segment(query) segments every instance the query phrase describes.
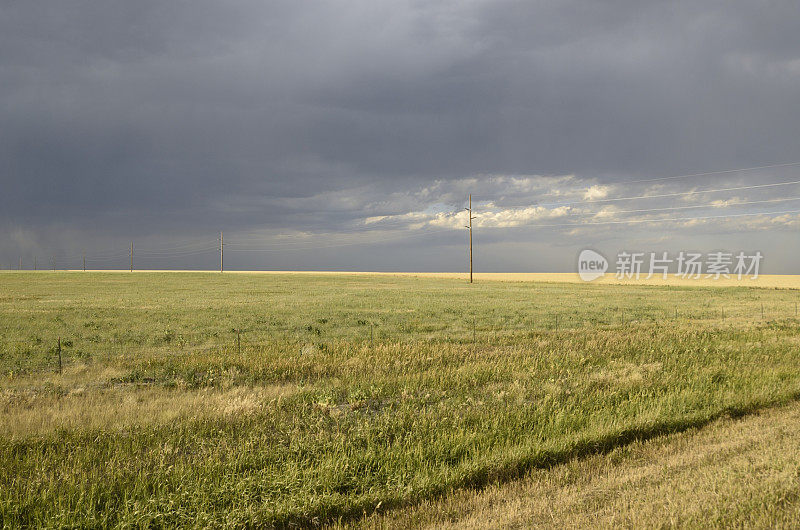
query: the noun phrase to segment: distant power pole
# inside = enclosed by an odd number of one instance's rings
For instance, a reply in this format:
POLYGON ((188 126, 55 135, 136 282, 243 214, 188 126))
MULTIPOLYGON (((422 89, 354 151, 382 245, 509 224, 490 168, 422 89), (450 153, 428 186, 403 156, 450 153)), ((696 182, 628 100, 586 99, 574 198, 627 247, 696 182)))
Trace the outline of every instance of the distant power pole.
POLYGON ((83 272, 87 271, 86 270, 86 256, 84 251, 83 256, 83 272))
POLYGON ((56 262, 55 257, 52 257, 52 266, 54 273, 56 269, 56 262))
POLYGON ((131 242, 130 249, 130 272, 134 271, 133 270, 134 249, 134 245, 133 242, 131 242))
POLYGON ((33 270, 36 271, 37 269, 37 261, 35 256, 34 255, 33 262, 33 270))
POLYGON ((19 265, 18 269, 21 270, 22 270, 22 257, 20 257, 19 260, 19 265))
POLYGON ((473 283, 473 249, 472 226, 472 220, 477 217, 472 216, 471 199, 471 193, 469 196, 469 207, 465 209, 468 213, 469 224, 464 227, 469 228, 469 257, 470 283, 473 283))
POLYGON ((219 246, 220 253, 220 273, 224 272, 223 271, 224 257, 224 246, 223 231, 221 231, 220 234, 220 248, 219 246))

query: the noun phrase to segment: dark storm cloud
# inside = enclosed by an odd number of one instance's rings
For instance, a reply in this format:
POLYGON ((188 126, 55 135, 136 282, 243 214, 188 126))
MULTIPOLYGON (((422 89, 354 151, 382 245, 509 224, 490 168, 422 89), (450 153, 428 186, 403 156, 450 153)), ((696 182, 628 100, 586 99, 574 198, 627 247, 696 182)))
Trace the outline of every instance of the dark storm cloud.
MULTIPOLYGON (((418 212, 442 203, 457 209, 456 195, 468 190, 462 179, 476 177, 475 188, 499 204, 522 206, 529 196, 489 185, 491 175, 573 175, 595 183, 796 160, 800 151, 798 84, 800 80, 800 9, 795 2, 473 1, 444 2, 144 1, 70 2, 11 1, 0 6, 0 226, 5 232, 0 251, 10 253, 57 244, 61 236, 111 244, 115 239, 196 237, 219 229, 312 232, 346 230, 365 217, 418 212)), ((742 177, 745 182, 776 177, 769 173, 742 177)))

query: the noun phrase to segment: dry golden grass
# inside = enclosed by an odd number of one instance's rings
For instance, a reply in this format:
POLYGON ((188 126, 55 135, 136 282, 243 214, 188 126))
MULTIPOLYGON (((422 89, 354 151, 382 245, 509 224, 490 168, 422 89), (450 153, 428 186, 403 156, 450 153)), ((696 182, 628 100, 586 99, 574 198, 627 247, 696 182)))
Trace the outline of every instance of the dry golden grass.
POLYGON ((800 403, 788 405, 736 420, 720 420, 704 428, 636 443, 617 449, 610 453, 572 461, 548 470, 537 470, 517 482, 491 486, 482 491, 459 491, 441 499, 379 515, 369 516, 353 526, 373 528, 620 528, 698 527, 797 528, 800 515, 800 403))
MULTIPOLYGON (((620 285, 681 286, 686 287, 747 287, 800 289, 800 275, 761 275, 755 280, 745 277, 740 280, 735 277, 714 279, 704 277, 697 279, 684 279, 671 275, 664 279, 656 276, 646 280, 646 274, 642 274, 639 279, 617 279, 613 273, 606 273, 605 276, 591 282, 593 284, 620 285)), ((469 278, 469 273, 453 272, 384 272, 352 271, 256 271, 226 271, 225 274, 312 275, 391 276, 406 276, 424 278, 458 279, 465 280, 469 278)), ((576 273, 488 273, 480 272, 474 274, 474 280, 479 281, 540 282, 575 283, 584 283, 576 273)), ((219 271, 157 271, 144 270, 135 272, 174 272, 178 273, 195 272, 205 272, 214 273, 219 271)), ((86 271, 89 272, 110 272, 129 273, 128 269, 111 271, 86 271)))
MULTIPOLYGON (((614 274, 607 273, 604 277, 595 280, 590 284, 625 285, 679 286, 688 287, 742 287, 785 288, 800 289, 800 275, 762 275, 754 280, 744 277, 740 280, 733 276, 729 278, 722 278, 715 280, 711 278, 689 279, 683 279, 671 275, 664 279, 655 276, 648 280, 644 274, 638 279, 617 279, 614 274)), ((473 278, 477 281, 547 282, 570 283, 584 283, 576 273, 476 273, 473 278)), ((434 278, 468 279, 468 273, 377 273, 434 278)))
POLYGON ((279 399, 293 394, 296 390, 295 385, 277 385, 250 387, 184 389, 176 388, 170 389, 157 386, 121 385, 88 387, 84 384, 65 389, 61 387, 59 393, 7 388, 0 392, 0 431, 11 440, 43 435, 59 430, 93 430, 112 431, 149 425, 161 425, 171 422, 182 422, 197 419, 229 418, 256 413, 269 406, 279 399))

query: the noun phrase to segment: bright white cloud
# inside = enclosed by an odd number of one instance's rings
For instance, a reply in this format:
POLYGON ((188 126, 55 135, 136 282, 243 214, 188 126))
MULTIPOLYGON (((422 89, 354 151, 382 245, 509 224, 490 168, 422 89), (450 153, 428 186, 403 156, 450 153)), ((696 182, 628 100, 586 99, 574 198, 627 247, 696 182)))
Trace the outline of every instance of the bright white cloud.
POLYGON ((587 189, 583 196, 583 200, 593 200, 605 198, 608 196, 609 186, 594 185, 587 189))

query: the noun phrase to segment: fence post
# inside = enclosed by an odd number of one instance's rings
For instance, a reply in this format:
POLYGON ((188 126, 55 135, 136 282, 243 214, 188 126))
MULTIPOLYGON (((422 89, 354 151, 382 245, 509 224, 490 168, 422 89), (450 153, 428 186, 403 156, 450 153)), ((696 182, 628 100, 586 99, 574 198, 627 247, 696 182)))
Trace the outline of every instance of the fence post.
POLYGON ((762 301, 761 306, 761 315, 762 321, 764 318, 764 305, 762 301))
POLYGON ((59 370, 59 374, 63 373, 62 355, 61 340, 59 336, 58 339, 57 348, 58 358, 59 370))
POLYGON ((370 344, 372 347, 373 343, 373 333, 374 323, 370 322, 370 344))
POLYGON ((240 354, 241 352, 240 344, 241 346, 240 337, 240 328, 237 328, 236 332, 237 350, 237 354, 240 354))

